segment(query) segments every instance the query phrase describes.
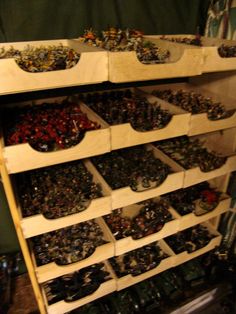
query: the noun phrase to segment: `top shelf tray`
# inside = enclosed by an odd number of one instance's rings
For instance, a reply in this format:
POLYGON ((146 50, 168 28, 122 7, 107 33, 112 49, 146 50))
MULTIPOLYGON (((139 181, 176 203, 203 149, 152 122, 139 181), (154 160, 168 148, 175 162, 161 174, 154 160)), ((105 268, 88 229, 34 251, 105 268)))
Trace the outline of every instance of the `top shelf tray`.
POLYGON ((97 48, 88 46, 78 42, 77 40, 69 40, 64 39, 60 40, 55 40, 5 43, 0 44, 0 49, 3 48, 8 49, 12 47, 16 49, 23 50, 28 45, 35 47, 57 45, 61 44, 70 48, 81 54, 78 63, 73 67, 69 69, 53 71, 33 73, 25 71, 18 66, 14 58, 0 59, 0 75, 1 79, 0 90, 0 95, 12 93, 17 93, 40 90, 72 86, 97 83, 103 82, 108 80, 107 66, 108 62, 107 57, 107 52, 97 48))
MULTIPOLYGON (((201 42, 202 46, 200 48, 202 51, 203 61, 202 68, 202 72, 214 72, 231 70, 235 70, 236 68, 236 57, 221 57, 219 53, 218 54, 218 49, 221 45, 236 46, 236 42, 235 40, 231 40, 215 38, 205 37, 201 37, 201 42)), ((171 38, 182 38, 195 39, 196 35, 191 35, 181 34, 179 35, 166 35, 164 36, 166 39, 171 38)), ((186 47, 186 44, 178 43, 175 44, 186 47)), ((159 36, 158 36, 159 38, 163 36, 159 36)))
POLYGON ((147 80, 180 77, 199 75, 202 73, 202 50, 198 47, 183 45, 179 45, 168 41, 160 40, 157 36, 151 35, 153 36, 146 36, 143 38, 154 43, 161 49, 168 49, 170 52, 170 59, 168 63, 152 64, 143 64, 138 59, 135 51, 119 52, 108 52, 109 66, 109 80, 114 83, 123 82, 147 80))

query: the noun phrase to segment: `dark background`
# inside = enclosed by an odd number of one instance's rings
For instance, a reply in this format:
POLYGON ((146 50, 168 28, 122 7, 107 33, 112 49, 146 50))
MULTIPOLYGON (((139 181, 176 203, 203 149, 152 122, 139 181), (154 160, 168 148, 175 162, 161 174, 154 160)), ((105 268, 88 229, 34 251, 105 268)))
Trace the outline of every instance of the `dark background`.
POLYGON ((210 0, 89 0, 0 0, 0 41, 3 42, 35 40, 50 39, 75 38, 82 34, 85 29, 92 28, 99 31, 105 29, 109 26, 116 26, 122 28, 134 28, 143 30, 147 34, 195 34, 199 25, 201 33, 204 29, 207 10, 210 0))

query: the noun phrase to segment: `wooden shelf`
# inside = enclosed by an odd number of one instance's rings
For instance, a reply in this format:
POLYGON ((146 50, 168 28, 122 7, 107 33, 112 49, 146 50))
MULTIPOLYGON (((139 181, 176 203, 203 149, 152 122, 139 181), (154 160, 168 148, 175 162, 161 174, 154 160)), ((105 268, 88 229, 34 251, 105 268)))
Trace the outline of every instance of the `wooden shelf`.
POLYGON ((210 233, 214 235, 215 237, 211 239, 209 243, 204 247, 191 253, 189 253, 186 251, 180 253, 175 255, 174 258, 173 262, 174 264, 173 266, 175 267, 188 261, 194 258, 202 255, 212 250, 220 244, 222 238, 221 234, 214 229, 210 224, 209 222, 207 223, 203 223, 202 225, 206 226, 210 233))
MULTIPOLYGON (((194 84, 186 83, 178 83, 169 85, 171 84, 166 85, 166 84, 144 87, 141 88, 141 90, 151 93, 154 90, 161 90, 170 89, 174 91, 181 90, 189 91, 193 91, 202 95, 206 97, 210 97, 216 102, 221 102, 227 110, 236 110, 236 100, 234 97, 226 95, 223 89, 217 89, 217 92, 208 91, 206 86, 198 86, 194 84)), ((213 120, 208 119, 207 113, 193 114, 190 113, 188 130, 187 133, 190 136, 221 130, 229 128, 236 127, 236 112, 234 112, 233 115, 227 118, 213 121, 213 120)), ((170 108, 174 107, 179 109, 179 107, 174 105, 170 103, 167 103, 170 108)), ((157 100, 160 101, 160 99, 156 97, 157 100)), ((183 110, 183 112, 188 112, 183 110)))
POLYGON ((131 274, 118 278, 119 277, 114 278, 116 279, 117 287, 117 291, 124 289, 130 286, 147 279, 172 267, 173 267, 174 257, 174 253, 173 252, 166 243, 162 240, 161 239, 158 243, 158 244, 162 250, 163 251, 169 255, 170 256, 162 260, 158 266, 151 270, 137 276, 132 276, 131 274))
MULTIPOLYGON (((89 172, 93 174, 93 181, 101 185, 102 189, 103 196, 99 198, 91 200, 88 207, 84 210, 75 214, 70 215, 63 217, 55 219, 48 219, 42 214, 40 214, 24 218, 21 219, 21 225, 25 238, 29 238, 38 235, 55 230, 69 226, 88 220, 95 218, 111 213, 111 196, 107 188, 104 183, 99 180, 99 176, 98 174, 89 160, 85 160, 84 163, 89 172)), ((20 206, 18 209, 22 217, 20 206)))
MULTIPOLYGON (((213 218, 217 218, 230 207, 230 199, 226 194, 214 210, 201 216, 192 214, 181 216, 173 209, 169 209, 174 219, 166 224, 159 232, 138 240, 127 238, 116 241, 101 216, 111 213, 112 209, 126 207, 126 211, 136 211, 138 207, 136 203, 210 179, 219 180, 225 192, 230 173, 236 170, 235 140, 236 120, 236 113, 226 119, 211 122, 205 114, 192 115, 149 94, 148 99, 152 102, 158 101, 163 109, 169 109, 173 115, 169 124, 163 129, 146 132, 137 132, 128 124, 110 126, 83 104, 82 109, 90 119, 96 121, 101 125, 101 129, 87 132, 82 140, 77 146, 64 150, 46 153, 37 152, 27 144, 4 146, 3 136, 0 145, 0 160, 1 176, 16 230, 27 266, 41 314, 52 314, 65 313, 116 290, 121 290, 214 249, 221 241, 221 235, 207 223, 209 229, 215 236, 205 247, 192 253, 183 252, 176 255, 163 239, 168 236, 213 218), (113 190, 90 162, 86 160, 86 167, 92 172, 95 182, 100 182, 104 193, 103 197, 92 200, 88 208, 82 212, 55 220, 49 220, 40 215, 22 218, 10 178, 12 174, 98 155, 117 149, 161 140, 187 134, 204 138, 207 147, 228 156, 227 162, 220 168, 205 174, 198 168, 185 170, 165 154, 150 145, 146 145, 147 149, 153 149, 156 157, 169 165, 173 171, 160 186, 140 192, 135 192, 129 187, 113 190), (112 279, 104 283, 91 295, 71 303, 62 301, 48 306, 42 286, 45 281, 73 272, 159 240, 160 247, 170 256, 160 262, 156 268, 137 276, 130 275, 118 278, 107 261, 105 261, 112 279), (96 219, 104 232, 104 236, 108 243, 96 248, 95 252, 87 258, 74 264, 59 266, 53 263, 37 267, 34 255, 29 249, 26 238, 63 228, 92 218, 96 219)), ((146 36, 146 39, 156 43, 158 47, 169 50, 171 54, 168 64, 142 64, 138 59, 135 52, 109 52, 82 44, 77 40, 59 40, 15 43, 2 43, 0 47, 22 49, 29 44, 34 46, 63 44, 72 48, 81 54, 79 62, 72 69, 40 73, 29 73, 20 69, 13 58, 0 60, 1 65, 0 74, 3 79, 0 88, 0 95, 4 95, 81 85, 94 84, 110 80, 115 83, 151 80, 180 77, 192 77, 189 84, 170 84, 168 88, 179 88, 180 85, 187 89, 194 89, 219 101, 229 110, 235 109, 235 88, 236 58, 222 58, 218 55, 217 48, 220 44, 235 44, 235 42, 202 38, 204 47, 198 47, 170 42, 158 38, 161 36, 146 36), (197 77, 204 72, 224 71, 231 70, 227 73, 210 73, 197 77)), ((34 104, 40 104, 46 100, 36 100, 34 104)), ((149 93, 153 86, 142 90, 149 93)), ((163 84, 157 88, 166 88, 163 84)))
POLYGON ((107 227, 104 222, 100 217, 95 220, 99 225, 104 233, 104 239, 109 242, 96 248, 93 254, 86 258, 82 260, 71 264, 65 265, 60 266, 53 262, 40 266, 37 266, 35 258, 32 251, 32 257, 37 278, 39 283, 42 283, 47 281, 72 272, 77 271, 85 267, 93 265, 93 264, 101 262, 114 256, 114 244, 107 230, 107 227))
POLYGON ((48 305, 46 294, 43 288, 42 289, 43 294, 48 314, 52 314, 65 313, 73 310, 84 305, 104 296, 115 291, 116 289, 116 282, 114 278, 113 277, 111 267, 107 261, 104 261, 105 267, 106 265, 106 270, 110 272, 111 279, 105 282, 103 282, 95 292, 74 302, 70 302, 60 301, 50 305, 48 305))
POLYGON ((8 49, 12 47, 16 49, 23 50, 28 45, 35 47, 55 45, 62 44, 73 49, 77 52, 81 54, 79 61, 75 66, 70 69, 35 73, 26 72, 19 67, 13 58, 5 59, 0 59, 0 75, 2 79, 0 89, 0 95, 48 89, 80 85, 99 83, 108 80, 108 61, 107 52, 97 48, 88 46, 80 43, 76 40, 60 39, 62 40, 33 41, 1 43, 0 48, 8 49))
POLYGON ((183 45, 185 46, 178 45, 175 43, 164 41, 153 35, 154 36, 144 36, 145 39, 154 43, 161 49, 168 49, 170 52, 170 57, 167 63, 159 64, 143 64, 138 59, 135 51, 121 52, 108 52, 109 67, 108 65, 109 73, 109 81, 116 83, 135 81, 159 79, 178 77, 182 77, 198 75, 202 74, 202 64, 203 58, 201 49, 198 47, 183 45))
MULTIPOLYGON (((109 229, 110 233, 113 238, 114 243, 115 247, 115 255, 117 256, 136 249, 144 246, 153 242, 157 241, 177 232, 179 229, 179 223, 178 219, 178 215, 171 207, 167 210, 171 213, 173 220, 170 221, 165 223, 163 227, 160 231, 139 239, 133 239, 131 236, 117 240, 115 238, 112 234, 111 230, 109 229)), ((137 204, 133 204, 122 209, 122 216, 125 217, 133 217, 137 215, 143 205, 137 204)))
MULTIPOLYGON (((85 135, 81 142, 75 146, 70 148, 52 152, 39 152, 32 148, 28 143, 18 144, 19 145, 4 146, 4 139, 1 140, 2 150, 8 172, 11 174, 34 169, 71 161, 105 153, 110 151, 110 135, 109 128, 105 125, 101 119, 88 108, 81 103, 80 102, 81 110, 88 115, 89 120, 96 121, 102 128, 97 130, 86 131, 85 135)), ((55 102, 57 98, 50 99, 51 103, 55 102)), ((40 100, 39 103, 42 103, 46 100, 40 100)), ((61 100, 64 98, 59 98, 61 100)))

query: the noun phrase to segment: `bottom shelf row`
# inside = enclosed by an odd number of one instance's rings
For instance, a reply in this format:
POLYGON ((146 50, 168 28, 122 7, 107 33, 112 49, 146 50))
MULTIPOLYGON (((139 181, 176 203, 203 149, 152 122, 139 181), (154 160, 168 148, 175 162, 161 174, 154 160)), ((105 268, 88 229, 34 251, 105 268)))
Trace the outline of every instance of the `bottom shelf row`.
POLYGON ((147 279, 166 270, 184 263, 213 249, 219 245, 221 241, 221 235, 208 223, 204 223, 192 229, 191 236, 191 241, 187 241, 189 229, 178 233, 163 240, 158 241, 127 253, 113 257, 108 260, 93 265, 72 273, 53 279, 41 284, 42 291, 48 314, 54 314, 65 313, 82 306, 112 292, 121 290, 147 279))

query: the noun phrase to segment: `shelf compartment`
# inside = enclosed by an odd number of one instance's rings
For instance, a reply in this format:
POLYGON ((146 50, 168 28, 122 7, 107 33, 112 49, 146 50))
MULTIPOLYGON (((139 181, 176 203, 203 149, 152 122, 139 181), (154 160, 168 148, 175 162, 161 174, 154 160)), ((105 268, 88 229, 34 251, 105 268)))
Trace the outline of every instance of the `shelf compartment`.
POLYGON ((185 171, 184 182, 184 187, 186 187, 205 181, 231 172, 236 170, 236 156, 230 156, 229 158, 228 156, 226 163, 221 167, 217 169, 207 172, 202 172, 200 168, 198 167, 191 169, 189 169, 185 171))
POLYGON ((3 78, 1 84, 0 91, 0 95, 25 92, 64 87, 91 84, 103 82, 108 80, 108 59, 106 51, 80 43, 76 40, 60 39, 62 40, 32 41, 21 42, 1 43, 0 48, 8 49, 12 47, 16 49, 23 50, 28 45, 35 47, 55 45, 56 46, 60 44, 71 48, 81 54, 78 63, 73 67, 69 69, 36 73, 30 73, 23 70, 19 67, 13 58, 5 59, 0 60, 1 67, 0 68, 0 76, 3 78))
POLYGON ((236 57, 221 57, 218 52, 218 47, 222 45, 236 46, 236 40, 231 40, 215 38, 202 37, 204 61, 202 70, 204 71, 202 72, 215 72, 231 70, 236 70, 236 57))
POLYGON ((143 64, 138 59, 135 51, 121 52, 108 52, 109 67, 109 81, 116 83, 122 82, 139 81, 148 80, 169 78, 190 76, 199 75, 202 73, 202 50, 198 47, 184 45, 184 46, 158 39, 158 36, 151 35, 149 36, 144 36, 144 40, 152 41, 154 43, 161 49, 168 49, 170 52, 170 58, 169 62, 161 64, 143 64))
MULTIPOLYGON (((132 236, 131 236, 117 240, 115 238, 112 234, 111 230, 109 229, 115 245, 115 255, 117 256, 136 249, 149 244, 156 241, 175 233, 179 230, 179 223, 178 219, 178 215, 171 207, 167 209, 171 213, 173 220, 166 222, 160 231, 139 239, 133 239, 132 236)), ((122 209, 123 211, 122 216, 134 217, 135 216, 139 213, 140 209, 140 208, 144 206, 140 204, 133 204, 122 209)))
POLYGON ((160 105, 163 110, 167 110, 173 114, 173 115, 170 121, 165 127, 160 129, 143 132, 137 131, 128 123, 117 125, 110 125, 111 139, 111 149, 114 150, 118 149, 152 142, 164 139, 187 134, 189 126, 190 114, 175 106, 170 105, 166 102, 151 95, 147 94, 143 94, 142 96, 146 97, 149 102, 153 104, 156 102, 160 105))
MULTIPOLYGON (((4 146, 4 140, 2 137, 2 147, 3 157, 5 160, 7 169, 10 174, 34 169, 42 167, 49 166, 65 162, 84 158, 105 153, 110 151, 110 134, 108 126, 94 113, 88 108, 81 103, 80 104, 81 110, 86 114, 90 120, 95 121, 101 126, 101 129, 88 131, 87 130, 82 140, 76 146, 69 148, 51 152, 41 152, 34 149, 27 143, 7 146, 4 146)), ((44 102, 52 103, 56 101, 61 101, 66 98, 53 98, 51 99, 46 99, 35 102, 35 106, 44 102)), ((32 102, 25 102, 27 103, 22 103, 22 105, 32 104, 32 102)))
POLYGON ((181 231, 188 228, 204 222, 205 221, 209 220, 218 216, 219 216, 224 213, 227 212, 230 207, 231 199, 228 195, 224 194, 222 199, 220 201, 216 208, 209 212, 200 216, 197 216, 193 213, 188 214, 183 216, 179 215, 180 217, 178 218, 179 224, 179 231, 181 231))
MULTIPOLYGON (((222 44, 232 46, 236 46, 236 40, 221 39, 217 38, 206 37, 202 37, 200 38, 202 46, 200 47, 198 46, 202 51, 203 62, 202 67, 202 72, 215 72, 231 70, 235 70, 236 68, 236 57, 231 57, 227 58, 221 57, 219 53, 218 54, 218 49, 222 44)), ((180 34, 178 35, 164 35, 165 38, 182 38, 195 39, 197 35, 185 34, 180 34)), ((182 46, 186 46, 186 44, 180 43, 175 43, 182 46)), ((163 36, 159 36, 157 37, 161 37, 163 36)))
POLYGON ((116 282, 113 275, 113 271, 111 267, 107 261, 102 262, 105 264, 107 271, 109 271, 111 278, 111 279, 105 282, 103 282, 95 292, 87 296, 73 302, 70 302, 60 301, 53 304, 49 305, 47 301, 46 294, 43 288, 42 287, 42 292, 44 299, 45 304, 47 309, 47 313, 50 314, 66 313, 82 306, 86 304, 104 296, 115 291, 116 291, 116 282))
POLYGON ((185 170, 184 183, 184 187, 187 187, 197 183, 215 178, 229 173, 236 170, 236 156, 233 145, 235 144, 233 140, 236 128, 231 129, 227 129, 223 131, 215 132, 210 133, 206 135, 200 135, 195 137, 204 141, 204 146, 208 148, 209 150, 214 151, 218 153, 223 156, 227 157, 225 164, 221 167, 217 169, 207 172, 202 172, 199 166, 191 169, 185 170))
MULTIPOLYGON (((89 160, 85 160, 84 163, 89 172, 93 174, 93 182, 101 184, 103 196, 99 198, 91 200, 89 206, 84 210, 75 214, 70 215, 63 217, 55 219, 48 219, 42 214, 35 215, 30 217, 26 217, 21 219, 21 225, 25 238, 29 238, 38 235, 55 230, 69 226, 88 220, 95 218, 111 213, 111 196, 106 186, 99 180, 99 176, 95 170, 93 166, 89 160)), ((20 206, 18 209, 21 214, 20 206)))
POLYGON ((204 222, 206 223, 202 223, 202 225, 206 226, 209 232, 215 236, 215 237, 211 239, 209 243, 204 247, 191 253, 189 253, 186 251, 180 253, 175 255, 173 258, 174 265, 172 266, 175 267, 188 261, 194 258, 202 255, 212 250, 216 247, 220 245, 222 237, 222 235, 217 231, 213 228, 209 222, 204 222))
MULTIPOLYGON (((230 128, 232 129, 228 129, 218 132, 212 132, 206 135, 198 135, 191 138, 197 138, 204 141, 204 146, 211 151, 214 151, 223 156, 227 157, 226 162, 221 167, 214 170, 208 172, 204 172, 198 167, 193 168, 189 169, 185 169, 181 167, 184 172, 184 177, 183 188, 188 187, 198 183, 212 179, 217 177, 222 176, 236 170, 236 157, 234 145, 234 140, 235 128, 230 128)), ((163 152, 161 153, 167 157, 163 152)))
MULTIPOLYGON (((141 96, 146 98, 148 102, 154 105, 157 103, 163 110, 167 110, 173 115, 169 123, 165 127, 148 131, 139 131, 134 129, 130 123, 126 123, 115 125, 111 125, 103 120, 103 122, 109 126, 111 137, 111 150, 114 150, 133 146, 147 143, 177 136, 185 135, 189 132, 189 127, 190 113, 189 113, 158 98, 148 93, 143 92, 144 88, 136 89, 130 88, 129 90, 133 93, 141 96)), ((122 91, 126 91, 123 88, 122 91)))
MULTIPOLYGON (((185 83, 178 83, 174 84, 168 84, 144 87, 141 88, 141 90, 151 93, 154 90, 161 90, 170 89, 174 91, 180 90, 180 89, 188 91, 193 91, 202 95, 206 97, 210 97, 217 102, 221 102, 227 110, 236 110, 235 102, 236 100, 232 97, 227 96, 221 89, 218 89, 216 93, 211 92, 207 90, 207 86, 197 86, 193 84, 185 83)), ((223 119, 213 121, 213 120, 208 119, 207 113, 191 114, 190 112, 190 118, 188 130, 187 134, 190 136, 206 133, 229 128, 236 127, 236 111, 230 117, 223 119)), ((172 104, 168 103, 170 107, 180 108, 172 104)), ((187 112, 182 109, 184 113, 187 112)), ((157 99, 159 103, 159 98, 157 98, 157 99)))
POLYGON ((131 187, 128 186, 113 190, 105 181, 103 178, 103 181, 107 186, 110 191, 112 200, 112 209, 116 209, 140 202, 175 190, 183 187, 184 173, 183 168, 181 167, 175 162, 170 158, 154 147, 154 146, 146 144, 146 148, 149 150, 153 150, 154 156, 170 166, 174 173, 169 174, 163 183, 157 187, 147 189, 147 190, 137 192, 132 190, 131 187))
POLYGON ((32 249, 32 258, 34 265, 35 272, 39 283, 42 283, 47 281, 72 272, 77 271, 83 268, 110 258, 114 255, 114 246, 113 239, 111 238, 107 228, 108 228, 104 222, 101 218, 94 219, 101 228, 104 234, 104 239, 109 242, 96 248, 93 254, 86 258, 82 260, 71 264, 65 265, 60 266, 53 262, 40 266, 37 266, 35 258, 32 249))
POLYGON ((170 256, 162 260, 158 266, 151 270, 141 274, 137 276, 132 276, 131 274, 118 278, 116 275, 117 291, 119 291, 133 285, 145 280, 166 270, 172 267, 173 267, 174 259, 174 254, 172 250, 170 248, 164 241, 165 240, 161 240, 157 242, 159 243, 158 244, 162 250, 163 251, 169 255, 170 256))

